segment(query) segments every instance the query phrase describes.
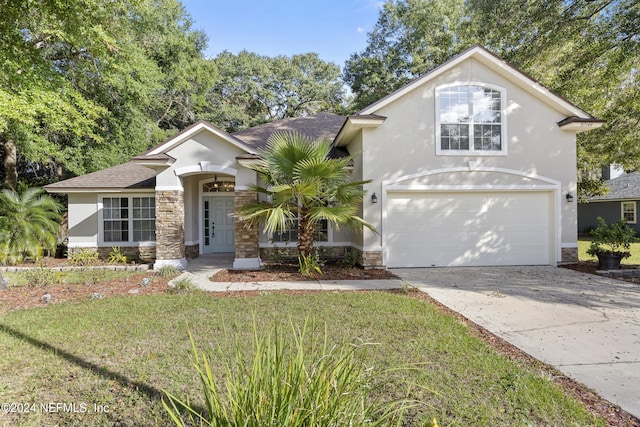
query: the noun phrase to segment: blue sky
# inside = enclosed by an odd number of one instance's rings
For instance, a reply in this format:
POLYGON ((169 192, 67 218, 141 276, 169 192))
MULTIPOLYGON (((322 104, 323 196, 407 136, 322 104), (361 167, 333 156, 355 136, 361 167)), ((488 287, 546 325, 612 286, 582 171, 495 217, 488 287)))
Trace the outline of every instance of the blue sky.
POLYGON ((351 54, 363 50, 367 42, 367 32, 371 31, 377 20, 380 2, 375 0, 182 0, 183 5, 195 21, 194 28, 202 30, 209 36, 208 48, 205 53, 208 58, 225 50, 235 53, 245 50, 267 56, 287 55, 316 52, 322 60, 333 62, 342 67, 351 54))

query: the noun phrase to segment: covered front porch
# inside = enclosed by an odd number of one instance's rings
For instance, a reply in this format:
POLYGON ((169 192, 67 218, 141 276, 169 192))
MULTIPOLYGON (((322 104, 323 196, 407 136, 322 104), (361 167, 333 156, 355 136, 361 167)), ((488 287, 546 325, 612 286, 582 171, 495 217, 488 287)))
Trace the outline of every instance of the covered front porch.
POLYGON ((236 182, 237 170, 230 168, 211 167, 198 170, 176 170, 176 175, 180 178, 181 190, 156 188, 156 198, 157 202, 156 223, 157 243, 155 269, 169 264, 183 269, 187 266, 188 261, 209 254, 229 254, 233 256, 233 268, 251 269, 260 267, 258 232, 258 226, 249 226, 236 220, 238 209, 245 204, 256 201, 257 195, 246 186, 238 186, 236 182))

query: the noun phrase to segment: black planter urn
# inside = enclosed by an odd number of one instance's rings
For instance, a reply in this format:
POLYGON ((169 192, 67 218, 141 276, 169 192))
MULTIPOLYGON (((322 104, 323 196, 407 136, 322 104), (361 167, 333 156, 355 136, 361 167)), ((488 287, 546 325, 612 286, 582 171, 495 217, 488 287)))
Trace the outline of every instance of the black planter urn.
POLYGON ((621 261, 623 257, 620 253, 604 252, 598 252, 597 255, 599 263, 599 269, 604 270, 610 270, 619 269, 621 261))

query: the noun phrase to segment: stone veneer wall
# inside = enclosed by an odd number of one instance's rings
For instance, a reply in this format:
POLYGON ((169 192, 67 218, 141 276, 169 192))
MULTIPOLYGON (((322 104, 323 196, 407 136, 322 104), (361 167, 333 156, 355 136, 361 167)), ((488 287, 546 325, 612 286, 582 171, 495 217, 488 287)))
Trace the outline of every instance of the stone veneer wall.
MULTIPOLYGON (((156 248, 153 246, 127 247, 119 247, 122 253, 130 260, 145 262, 151 262, 155 260, 156 248)), ((86 247, 78 248, 80 247, 69 248, 67 251, 67 257, 70 259, 71 255, 82 250, 93 252, 98 252, 99 258, 104 260, 108 259, 109 255, 112 250, 111 246, 107 247, 86 247)))
MULTIPOLYGON (((235 259, 248 258, 259 258, 260 254, 259 245, 259 224, 249 225, 236 219, 235 226, 235 259)), ((246 204, 257 202, 257 193, 249 190, 240 190, 235 192, 235 211, 237 216, 239 209, 246 204)))
POLYGON ((180 260, 185 258, 184 233, 184 192, 176 190, 161 190, 156 192, 156 260, 180 260))
POLYGON ((561 263, 573 263, 578 262, 578 248, 562 248, 561 251, 561 263))
POLYGON ((382 257, 382 251, 358 251, 360 254, 359 260, 361 265, 365 268, 383 268, 382 257))
POLYGON ((199 244, 194 244, 196 245, 191 245, 185 246, 185 255, 187 259, 191 259, 199 257, 199 250, 200 252, 199 244))
MULTIPOLYGON (((297 248, 295 244, 291 244, 294 246, 260 248, 260 256, 262 260, 272 261, 285 260, 297 260, 298 254, 297 248)), ((326 261, 338 260, 344 258, 346 251, 350 249, 349 247, 339 246, 334 247, 328 246, 317 246, 316 249, 321 260, 326 261)))

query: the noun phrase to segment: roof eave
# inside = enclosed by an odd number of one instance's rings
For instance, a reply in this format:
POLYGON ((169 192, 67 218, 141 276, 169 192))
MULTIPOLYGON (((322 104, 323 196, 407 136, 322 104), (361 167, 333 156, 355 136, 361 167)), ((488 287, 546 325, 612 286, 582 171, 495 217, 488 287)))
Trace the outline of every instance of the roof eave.
POLYGON ((366 128, 375 128, 383 124, 388 117, 372 114, 368 114, 362 115, 358 114, 347 117, 347 118, 343 126, 334 140, 334 146, 341 146, 346 145, 359 130, 366 128))
POLYGON ((591 118, 569 117, 557 123, 562 130, 571 132, 580 133, 597 129, 601 127, 606 124, 606 120, 591 118))

